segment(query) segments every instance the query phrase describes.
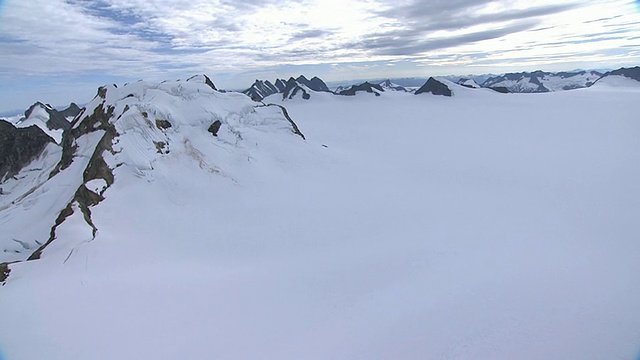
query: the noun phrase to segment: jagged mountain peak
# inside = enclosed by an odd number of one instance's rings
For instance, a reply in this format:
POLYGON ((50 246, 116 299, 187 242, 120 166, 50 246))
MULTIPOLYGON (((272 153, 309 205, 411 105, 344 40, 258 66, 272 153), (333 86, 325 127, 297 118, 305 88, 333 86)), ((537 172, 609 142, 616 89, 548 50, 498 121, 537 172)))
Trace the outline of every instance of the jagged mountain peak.
POLYGON ((242 92, 252 98, 252 100, 256 101, 260 101, 267 96, 279 92, 278 87, 277 87, 267 80, 265 81, 256 79, 253 85, 248 89, 242 92))
POLYGON ((59 111, 52 107, 51 105, 40 102, 36 102, 27 109, 22 117, 14 124, 16 127, 23 128, 32 126, 36 126, 57 143, 61 143, 64 132, 69 129, 71 120, 82 110, 74 103, 71 103, 66 109, 59 111))
POLYGON ((389 78, 379 83, 379 86, 385 90, 386 91, 390 91, 388 90, 395 91, 408 92, 408 89, 403 86, 397 84, 392 82, 389 78))
POLYGON ((26 127, 17 127, 7 121, 0 119, 0 134, 2 134, 0 145, 0 184, 19 173, 22 169, 34 160, 39 155, 49 143, 53 143, 54 139, 48 135, 39 127, 35 125, 31 125, 26 127))
POLYGON ((52 130, 61 129, 66 130, 69 126, 70 120, 74 118, 82 109, 76 104, 72 102, 68 107, 62 110, 58 110, 54 108, 49 104, 45 104, 41 102, 36 102, 27 109, 24 113, 24 119, 29 119, 33 114, 35 117, 34 111, 42 113, 42 111, 46 112, 49 116, 49 118, 46 122, 47 127, 52 130))
POLYGON ((459 85, 469 88, 478 88, 482 87, 480 85, 476 83, 476 81, 470 78, 460 78, 456 83, 459 85))
POLYGON ((448 81, 440 79, 440 80, 433 77, 430 77, 425 84, 416 91, 414 95, 417 95, 425 93, 429 93, 433 95, 440 95, 450 97, 454 94, 448 84, 445 83, 448 81))
POLYGON ((327 86, 324 82, 323 80, 316 76, 312 77, 310 81, 305 77, 302 75, 296 79, 298 82, 306 86, 310 89, 314 91, 323 92, 330 92, 329 88, 327 86))
POLYGON ((261 101, 265 98, 271 95, 281 93, 283 100, 292 99, 300 93, 303 99, 310 99, 312 92, 331 92, 323 80, 316 76, 312 77, 310 81, 305 75, 301 75, 296 78, 292 77, 287 80, 281 79, 276 79, 274 83, 268 81, 258 80, 249 88, 243 91, 243 93, 249 96, 255 101, 261 101))
POLYGON ((381 93, 385 91, 381 85, 377 84, 373 84, 367 81, 367 82, 358 85, 354 85, 347 89, 342 90, 335 93, 338 95, 353 96, 360 92, 372 93, 376 96, 380 96, 380 92, 381 93))
POLYGON ((279 92, 283 91, 286 86, 286 82, 285 81, 281 79, 277 79, 274 84, 278 91, 279 92))

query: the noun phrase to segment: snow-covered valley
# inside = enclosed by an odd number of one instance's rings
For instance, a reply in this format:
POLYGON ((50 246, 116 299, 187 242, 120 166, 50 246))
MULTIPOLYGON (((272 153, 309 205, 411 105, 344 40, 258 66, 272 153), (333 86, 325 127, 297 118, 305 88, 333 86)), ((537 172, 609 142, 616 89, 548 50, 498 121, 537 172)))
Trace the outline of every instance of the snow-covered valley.
POLYGON ((108 121, 117 133, 103 157, 114 181, 86 172, 109 126, 93 122, 75 142, 77 155, 71 165, 49 178, 62 149, 54 143, 15 180, 6 180, 0 199, 0 242, 11 271, 0 291, 0 358, 29 360, 52 359, 636 359, 640 352, 640 128, 637 106, 639 86, 600 86, 564 92, 537 94, 507 94, 455 86, 453 97, 391 92, 344 97, 317 92, 308 100, 271 95, 263 101, 284 106, 263 107, 241 94, 217 94, 204 83, 139 84, 110 89, 86 108, 112 105, 115 116, 108 121), (55 236, 37 260, 25 261, 31 251, 44 243, 61 212, 70 201, 75 211, 56 227, 55 236), (74 201, 81 186, 104 199, 88 203, 74 201), (90 224, 80 207, 90 205, 90 224), (215 119, 220 122, 214 134, 207 130, 215 119), (306 139, 296 133, 290 116, 306 139))

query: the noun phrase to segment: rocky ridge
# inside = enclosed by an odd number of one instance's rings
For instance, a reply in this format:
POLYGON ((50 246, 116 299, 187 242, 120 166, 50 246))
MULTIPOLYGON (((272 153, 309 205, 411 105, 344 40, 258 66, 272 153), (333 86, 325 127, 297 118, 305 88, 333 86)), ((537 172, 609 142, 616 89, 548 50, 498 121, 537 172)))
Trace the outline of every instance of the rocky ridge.
POLYGON ((218 92, 210 79, 201 75, 182 81, 170 81, 159 83, 138 82, 122 86, 108 85, 99 88, 96 96, 70 123, 61 143, 57 144, 36 126, 19 129, 7 122, 0 121, 0 134, 11 134, 0 139, 0 147, 7 148, 15 161, 3 163, 0 200, 0 219, 12 218, 0 235, 0 282, 6 280, 13 263, 40 259, 46 255, 52 245, 72 255, 75 246, 95 239, 101 225, 93 219, 92 210, 107 198, 109 190, 118 182, 119 176, 147 178, 152 177, 156 164, 168 161, 194 162, 196 168, 216 176, 225 177, 223 165, 215 163, 203 154, 223 150, 220 156, 234 156, 247 151, 245 139, 263 139, 266 134, 289 134, 303 140, 304 135, 283 106, 257 104, 244 95, 218 92), (60 230, 70 221, 76 224, 75 235, 58 243, 60 230), (38 217, 38 222, 27 228, 23 225, 32 222, 33 217, 38 217), (23 207, 30 208, 29 212, 20 211, 23 207), (16 161, 21 166, 12 166, 16 161))

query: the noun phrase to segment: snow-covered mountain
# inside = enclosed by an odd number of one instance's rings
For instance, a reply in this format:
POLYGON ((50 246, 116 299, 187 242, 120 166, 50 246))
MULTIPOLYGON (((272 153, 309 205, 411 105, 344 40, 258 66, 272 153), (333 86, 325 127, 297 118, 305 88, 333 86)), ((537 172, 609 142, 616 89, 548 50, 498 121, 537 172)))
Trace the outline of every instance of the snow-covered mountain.
POLYGON ((383 81, 378 85, 385 91, 394 91, 409 92, 410 90, 405 87, 398 84, 394 83, 389 79, 383 81))
POLYGON ((470 88, 480 88, 481 86, 477 84, 475 80, 471 78, 461 78, 456 81, 457 84, 470 88))
POLYGON ((414 95, 417 95, 425 93, 429 93, 433 95, 440 95, 448 97, 452 97, 453 93, 451 89, 453 83, 445 79, 437 79, 433 77, 430 77, 425 84, 416 91, 414 95))
MULTIPOLYGON (((424 83, 425 93, 416 96, 398 90, 344 97, 316 91, 313 101, 290 101, 277 92, 260 103, 241 93, 221 93, 205 75, 184 81, 146 82, 101 87, 96 97, 75 117, 59 145, 49 138, 13 175, 0 181, 0 358, 9 360, 126 359, 426 359, 437 358, 484 359, 635 359, 640 348, 640 241, 640 178, 637 104, 640 88, 597 83, 590 88, 537 95, 505 96, 489 89, 471 89, 438 77, 424 83), (448 89, 453 97, 430 95, 448 89)), ((39 130, 36 126, 19 129, 0 121, 0 134, 39 130)), ((605 79, 637 82, 623 74, 612 74, 605 79)), ((0 135, 0 165, 5 153, 0 135)), ((272 85, 285 90, 286 81, 272 85)))
POLYGON ((25 166, 31 163, 35 158, 39 156, 47 145, 55 140, 35 125, 31 125, 26 127, 16 127, 8 121, 0 119, 0 184, 9 178, 13 177, 25 166))
MULTIPOLYGON (((267 80, 266 81, 260 80, 256 80, 252 86, 248 89, 242 92, 252 98, 255 101, 260 101, 264 98, 270 95, 280 92, 282 90, 277 87, 267 80)), ((278 79, 277 78, 277 82, 282 80, 278 79)))
POLYGON ((624 87, 640 87, 640 65, 639 67, 627 68, 623 68, 615 70, 605 73, 602 77, 598 79, 594 85, 601 86, 607 86, 615 88, 624 87))
POLYGON ((11 117, 5 120, 20 128, 25 128, 34 125, 41 129, 47 135, 53 139, 58 145, 62 140, 62 133, 70 127, 70 123, 73 119, 81 110, 75 103, 71 103, 68 107, 60 111, 56 110, 50 105, 36 102, 24 112, 24 116, 19 116, 11 117))
POLYGON ((333 92, 337 95, 353 96, 359 93, 371 93, 377 96, 386 91, 418 94, 429 93, 436 95, 452 96, 452 92, 451 87, 456 85, 447 79, 441 78, 437 80, 431 76, 421 87, 416 90, 410 90, 393 83, 389 80, 385 80, 379 84, 374 84, 369 82, 365 82, 361 84, 349 86, 340 86, 333 92))
POLYGON ((602 74, 596 71, 562 72, 555 73, 540 71, 534 72, 509 73, 499 76, 492 77, 483 82, 481 87, 492 88, 505 88, 514 93, 531 93, 570 90, 580 88, 590 87, 602 74))
MULTIPOLYGON (((0 160, 9 166, 0 165, 3 194, 0 198, 0 222, 7 221, 0 236, 0 263, 38 259, 58 237, 58 229, 73 223, 78 234, 64 240, 65 244, 56 247, 71 250, 75 245, 94 239, 99 225, 92 220, 91 209, 104 199, 103 194, 120 178, 125 183, 134 178, 152 180, 155 173, 169 170, 174 163, 182 162, 206 173, 224 177, 232 177, 217 161, 226 157, 233 159, 252 159, 250 148, 259 143, 261 134, 290 134, 305 138, 283 108, 279 106, 258 105, 242 94, 218 93, 206 76, 197 76, 184 81, 170 81, 159 84, 140 82, 126 85, 122 87, 106 86, 99 89, 98 94, 75 118, 60 144, 47 141, 44 134, 38 137, 37 128, 16 129, 8 123, 2 124, 4 133, 14 134, 11 143, 3 142, 8 148, 23 144, 32 151, 26 155, 18 146, 16 161, 0 160)), ((31 107, 31 120, 39 107, 31 107)), ((13 155, 7 151, 3 155, 13 155)))
POLYGON ((366 82, 358 85, 353 85, 347 88, 336 89, 335 94, 338 95, 349 96, 353 96, 360 92, 370 93, 380 97, 380 93, 384 92, 385 90, 381 85, 369 83, 370 82, 366 82))
POLYGON ((332 92, 323 81, 319 77, 314 77, 310 80, 303 75, 301 75, 297 78, 290 77, 289 80, 277 79, 273 85, 270 81, 256 80, 252 86, 242 92, 256 101, 260 101, 269 96, 275 94, 282 94, 282 99, 292 99, 298 96, 304 99, 309 99, 314 92, 332 92))

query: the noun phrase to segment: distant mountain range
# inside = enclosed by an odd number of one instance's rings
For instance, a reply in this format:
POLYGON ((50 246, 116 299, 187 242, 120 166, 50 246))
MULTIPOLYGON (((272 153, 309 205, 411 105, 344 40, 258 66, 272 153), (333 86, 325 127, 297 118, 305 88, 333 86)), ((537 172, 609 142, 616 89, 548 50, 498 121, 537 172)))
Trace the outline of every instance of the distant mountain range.
POLYGON ((514 93, 532 93, 558 91, 589 87, 604 74, 596 71, 564 72, 559 72, 555 73, 539 71, 534 72, 510 73, 499 76, 492 77, 483 82, 481 86, 486 88, 499 87, 505 88, 514 93))
POLYGON ((310 99, 310 92, 332 92, 323 81, 319 77, 314 77, 309 80, 305 76, 301 75, 297 78, 290 77, 289 80, 277 79, 272 83, 267 80, 256 80, 251 87, 243 91, 243 93, 249 96, 255 101, 259 101, 273 94, 282 94, 283 99, 292 99, 298 95, 305 99, 310 99))
POLYGON ((451 96, 451 91, 444 90, 448 81, 469 88, 487 88, 502 93, 538 93, 562 91, 589 87, 603 77, 621 75, 639 81, 640 71, 635 68, 614 70, 605 74, 595 71, 552 72, 536 71, 532 72, 510 73, 502 75, 488 75, 460 77, 447 76, 441 77, 430 77, 426 81, 415 78, 393 79, 388 79, 376 81, 366 81, 357 84, 337 86, 332 92, 324 81, 315 76, 310 80, 303 76, 285 81, 281 79, 276 79, 275 84, 265 80, 256 80, 254 84, 243 92, 256 101, 260 101, 269 96, 276 94, 281 94, 283 100, 292 99, 299 96, 303 99, 310 99, 313 93, 323 92, 337 95, 352 96, 360 92, 371 93, 377 96, 386 91, 394 91, 409 92, 417 94, 430 93, 438 95, 451 96), (417 84, 416 86, 401 85, 399 82, 417 84))

